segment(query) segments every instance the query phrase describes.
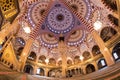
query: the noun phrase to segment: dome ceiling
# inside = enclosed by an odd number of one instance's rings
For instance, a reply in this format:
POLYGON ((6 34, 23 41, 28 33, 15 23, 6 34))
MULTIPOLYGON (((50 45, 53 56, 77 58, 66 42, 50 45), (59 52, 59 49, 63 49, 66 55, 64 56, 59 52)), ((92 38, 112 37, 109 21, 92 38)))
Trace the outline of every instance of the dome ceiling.
MULTIPOLYGON (((80 43, 84 40, 85 36, 85 32, 84 28, 85 28, 77 18, 65 5, 58 1, 55 1, 52 5, 50 9, 49 8, 48 13, 46 17, 45 16, 45 20, 42 25, 39 32, 40 32, 40 40, 42 44, 43 45, 50 48, 55 47, 57 47, 58 41, 60 34, 64 34, 62 35, 65 36, 65 40, 68 45, 75 45, 80 43)), ((33 29, 38 25, 40 20, 42 19, 42 15, 45 14, 45 10, 46 11, 49 4, 48 2, 37 2, 32 4, 28 7, 27 16, 26 15, 27 19, 27 20, 30 25, 33 29)), ((88 20, 90 16, 91 8, 89 2, 87 0, 83 1, 85 0, 78 1, 80 0, 76 1, 72 1, 72 2, 68 0, 67 2, 70 3, 70 7, 72 8, 80 14, 87 20, 88 20), (80 6, 77 6, 78 5, 80 6)))
MULTIPOLYGON (((91 51, 91 47, 95 45, 96 44, 94 40, 89 32, 86 28, 86 25, 82 24, 83 23, 81 19, 80 21, 77 16, 71 12, 73 11, 79 14, 84 20, 93 25, 94 22, 98 20, 100 20, 103 22, 107 22, 103 24, 104 26, 108 25, 112 25, 106 17, 108 11, 111 13, 107 8, 103 10, 102 8, 104 8, 103 5, 100 0, 66 0, 64 1, 68 4, 66 6, 62 1, 56 0, 50 5, 51 4, 50 1, 38 1, 40 0, 35 1, 29 0, 26 2, 23 1, 25 9, 22 16, 19 21, 21 21, 20 22, 22 26, 22 23, 26 24, 24 25, 30 27, 31 31, 32 31, 37 27, 35 26, 40 26, 39 29, 39 34, 36 38, 35 42, 33 44, 31 51, 33 51, 37 53, 39 55, 44 55, 50 57, 48 58, 53 57, 57 59, 60 59, 60 55, 58 50, 57 48, 59 40, 60 35, 62 34, 65 38, 65 42, 69 48, 69 50, 67 56, 71 58, 73 58, 78 55, 78 56, 82 54, 81 53, 87 50, 87 51, 91 51), (46 13, 47 13, 41 26, 39 25, 40 21, 42 21, 43 18, 46 13), (43 54, 44 52, 41 52, 42 48, 45 51, 45 54, 43 54), (97 5, 96 3, 100 3, 100 6, 99 4, 97 5), (34 47, 38 47, 35 49, 34 51, 34 47), (102 15, 103 14, 104 12, 104 15, 102 15), (102 16, 101 18, 101 14, 102 16)), ((26 35, 20 35, 24 32, 22 31, 24 30, 20 29, 20 34, 17 35, 24 38, 27 34, 28 36, 30 35, 26 33, 26 35)), ((26 37, 25 40, 27 41, 26 37)))

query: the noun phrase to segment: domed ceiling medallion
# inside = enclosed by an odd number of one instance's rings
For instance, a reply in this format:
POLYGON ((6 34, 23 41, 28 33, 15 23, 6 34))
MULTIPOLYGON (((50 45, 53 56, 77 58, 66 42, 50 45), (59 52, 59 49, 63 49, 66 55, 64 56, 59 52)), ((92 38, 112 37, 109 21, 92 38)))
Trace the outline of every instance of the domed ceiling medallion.
POLYGON ((40 42, 45 46, 49 48, 57 47, 58 46, 57 42, 58 43, 57 39, 51 34, 44 33, 46 34, 42 34, 40 37, 40 42))
POLYGON ((28 10, 28 15, 27 13, 28 17, 28 20, 32 27, 35 27, 39 22, 41 20, 43 15, 47 8, 49 3, 45 2, 37 2, 39 3, 35 3, 30 6, 28 10))
POLYGON ((84 40, 86 36, 85 35, 85 31, 83 30, 77 30, 73 32, 72 33, 69 38, 68 41, 68 45, 72 45, 71 46, 80 44, 83 40, 84 42, 84 40))
POLYGON ((56 6, 52 8, 47 17, 47 26, 49 30, 53 32, 58 34, 62 33, 66 33, 70 31, 74 26, 74 22, 75 24, 73 14, 68 10, 65 8, 61 6, 60 7, 60 3, 59 6, 56 6))
POLYGON ((66 1, 72 9, 81 15, 81 17, 86 18, 84 19, 89 20, 91 12, 91 5, 89 0, 66 0, 66 1))

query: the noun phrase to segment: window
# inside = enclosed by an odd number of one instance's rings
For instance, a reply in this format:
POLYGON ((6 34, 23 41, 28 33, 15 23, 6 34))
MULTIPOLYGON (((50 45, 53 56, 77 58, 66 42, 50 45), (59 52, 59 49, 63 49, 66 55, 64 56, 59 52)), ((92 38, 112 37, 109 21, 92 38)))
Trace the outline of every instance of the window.
POLYGON ((116 52, 114 53, 113 54, 114 58, 117 59, 119 58, 116 52))
POLYGON ((107 66, 105 59, 100 59, 98 62, 98 69, 101 69, 107 66))
POLYGON ((37 74, 40 74, 40 69, 37 69, 37 74))
POLYGON ((107 65, 106 64, 104 60, 101 60, 102 67, 103 66, 107 65))
POLYGON ((2 45, 0 45, 0 51, 2 49, 2 45))
POLYGON ((112 55, 115 61, 118 61, 120 58, 120 43, 119 43, 115 45, 112 52, 112 55))

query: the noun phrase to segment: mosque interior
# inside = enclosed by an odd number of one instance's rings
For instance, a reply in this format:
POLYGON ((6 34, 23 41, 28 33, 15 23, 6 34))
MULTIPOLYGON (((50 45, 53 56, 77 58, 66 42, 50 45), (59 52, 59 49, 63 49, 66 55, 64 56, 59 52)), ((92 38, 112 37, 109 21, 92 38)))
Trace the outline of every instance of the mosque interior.
POLYGON ((0 0, 0 80, 120 80, 120 0, 0 0))

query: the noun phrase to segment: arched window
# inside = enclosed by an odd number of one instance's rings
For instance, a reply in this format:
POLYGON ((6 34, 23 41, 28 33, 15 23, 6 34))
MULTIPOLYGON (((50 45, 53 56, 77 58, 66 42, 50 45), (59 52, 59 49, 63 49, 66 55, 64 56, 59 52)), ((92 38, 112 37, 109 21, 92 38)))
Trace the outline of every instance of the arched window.
POLYGON ((44 76, 45 76, 45 72, 43 68, 38 68, 37 71, 37 75, 44 76))
POLYGON ((19 47, 17 51, 17 55, 20 56, 22 52, 22 49, 23 51, 24 47, 19 47))
POLYGON ((79 73, 79 74, 83 74, 83 70, 80 68, 78 69, 79 73))
POLYGON ((74 74, 75 76, 75 69, 72 69, 71 71, 73 76, 74 74))
POLYGON ((95 69, 94 65, 90 64, 88 64, 86 68, 86 72, 87 74, 91 73, 95 71, 95 69))
POLYGON ((119 60, 120 58, 120 43, 118 43, 113 49, 112 54, 115 61, 119 60))
POLYGON ((46 61, 46 57, 43 55, 42 54, 39 58, 38 63, 41 63, 46 64, 45 59, 46 61))
POLYGON ((87 51, 83 52, 84 61, 85 60, 92 58, 91 57, 90 52, 87 51))
POLYGON ((109 41, 107 40, 111 39, 111 37, 112 37, 117 33, 116 30, 111 27, 106 27, 104 28, 103 28, 100 34, 101 37, 104 42, 109 41))
POLYGON ((53 58, 51 58, 50 57, 49 62, 48 64, 52 65, 56 65, 56 60, 53 58))
POLYGON ((98 69, 101 69, 107 66, 105 59, 100 59, 98 62, 98 69))
POLYGON ((94 45, 92 49, 92 52, 93 56, 97 56, 95 55, 102 53, 100 51, 100 47, 99 49, 98 45, 94 45))
POLYGON ((57 71, 56 69, 56 77, 59 77, 57 78, 61 77, 62 73, 62 71, 58 69, 57 71))
POLYGON ((80 69, 76 68, 76 74, 79 74, 79 70, 80 69))
POLYGON ((35 52, 31 52, 29 56, 28 57, 29 60, 35 61, 37 57, 35 52))
POLYGON ((53 69, 54 70, 50 70, 48 73, 48 77, 55 77, 55 70, 53 69))
POLYGON ((72 65, 72 61, 69 59, 68 58, 67 63, 68 65, 72 65))
POLYGON ((25 65, 24 70, 25 73, 33 74, 33 67, 30 65, 25 65))
POLYGON ((58 63, 59 66, 63 65, 62 64, 62 60, 59 60, 58 63))
POLYGON ((25 44, 25 40, 23 38, 19 37, 17 37, 16 40, 16 44, 19 45, 24 46, 25 44))
POLYGON ((71 70, 67 70, 67 76, 65 77, 72 77, 72 73, 71 70))
POLYGON ((74 59, 74 63, 76 64, 80 62, 80 56, 75 56, 74 59))

